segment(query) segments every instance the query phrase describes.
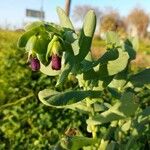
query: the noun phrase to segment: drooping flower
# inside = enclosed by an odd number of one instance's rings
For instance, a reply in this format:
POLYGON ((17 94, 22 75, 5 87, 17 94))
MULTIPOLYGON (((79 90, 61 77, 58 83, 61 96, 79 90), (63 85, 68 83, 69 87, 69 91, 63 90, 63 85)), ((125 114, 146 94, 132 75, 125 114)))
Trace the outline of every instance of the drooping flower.
POLYGON ((61 68, 61 56, 60 58, 57 54, 53 54, 52 57, 52 61, 51 59, 52 63, 52 69, 55 70, 60 70, 61 68))
POLYGON ((51 63, 52 65, 51 66, 53 70, 60 70, 61 68, 61 63, 62 53, 63 51, 62 44, 59 40, 59 38, 55 36, 55 38, 54 36, 55 40, 52 45, 50 52, 51 63))
POLYGON ((38 58, 31 56, 30 57, 30 61, 29 59, 31 69, 33 70, 31 71, 38 71, 40 68, 40 60, 39 62, 38 58))

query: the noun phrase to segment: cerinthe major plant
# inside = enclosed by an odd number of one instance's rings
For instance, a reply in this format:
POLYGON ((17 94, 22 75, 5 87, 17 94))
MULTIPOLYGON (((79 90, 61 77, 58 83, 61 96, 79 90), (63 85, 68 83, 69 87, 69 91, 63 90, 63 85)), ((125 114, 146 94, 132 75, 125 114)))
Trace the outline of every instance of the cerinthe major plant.
POLYGON ((20 38, 18 42, 18 47, 25 49, 28 54, 28 60, 33 71, 40 71, 45 74, 51 76, 59 76, 56 84, 57 90, 68 80, 68 76, 72 75, 78 80, 78 88, 70 90, 66 89, 63 91, 57 91, 50 89, 45 89, 39 92, 39 100, 46 105, 51 107, 72 109, 77 111, 81 111, 89 116, 87 120, 87 130, 93 137, 86 137, 76 132, 72 135, 69 130, 65 135, 57 144, 53 149, 62 149, 77 150, 81 148, 86 149, 114 149, 123 145, 123 149, 129 149, 134 141, 142 132, 142 127, 147 124, 149 120, 150 108, 146 107, 143 111, 140 108, 135 92, 135 87, 140 87, 150 83, 150 69, 146 69, 141 72, 134 75, 130 74, 130 62, 135 58, 136 40, 132 38, 124 40, 120 40, 117 34, 113 32, 106 33, 106 44, 107 46, 105 54, 97 60, 93 60, 91 54, 91 45, 94 34, 96 23, 96 17, 94 12, 92 9, 86 14, 81 32, 77 34, 70 20, 62 9, 58 7, 57 11, 60 21, 60 26, 53 23, 43 22, 35 22, 30 24, 25 27, 25 33, 20 38), (106 133, 103 133, 101 127, 104 125, 109 125, 106 133), (102 99, 103 95, 111 95, 111 99, 106 100, 102 99), (124 141, 124 136, 128 134, 129 132, 130 134, 128 141, 124 141))

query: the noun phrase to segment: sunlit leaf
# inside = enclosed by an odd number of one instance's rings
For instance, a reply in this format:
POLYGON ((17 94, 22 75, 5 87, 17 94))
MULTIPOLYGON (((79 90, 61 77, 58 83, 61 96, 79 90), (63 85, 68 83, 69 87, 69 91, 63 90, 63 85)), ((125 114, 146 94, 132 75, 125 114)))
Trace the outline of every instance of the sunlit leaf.
POLYGON ((64 10, 59 7, 57 7, 57 12, 59 17, 60 23, 61 26, 67 29, 75 30, 74 29, 74 28, 69 18, 66 14, 64 10))
POLYGON ((80 37, 79 42, 80 49, 79 51, 79 55, 78 53, 77 58, 79 62, 83 60, 85 58, 89 51, 91 46, 93 36, 95 31, 96 23, 96 16, 93 10, 90 10, 86 15, 84 21, 80 37))
POLYGON ((99 97, 101 93, 99 92, 101 91, 73 91, 75 90, 63 92, 58 92, 50 89, 46 89, 44 90, 39 92, 39 98, 41 101, 43 103, 48 106, 51 106, 59 108, 66 107, 68 105, 70 105, 81 101, 87 97, 94 98, 99 97))
POLYGON ((119 101, 113 106, 108 110, 100 114, 95 116, 91 119, 88 119, 87 122, 88 124, 92 124, 95 125, 107 123, 115 120, 118 120, 126 118, 134 114, 137 109, 138 106, 139 105, 134 102, 135 100, 135 95, 133 93, 129 92, 125 92, 122 96, 120 101, 119 101))

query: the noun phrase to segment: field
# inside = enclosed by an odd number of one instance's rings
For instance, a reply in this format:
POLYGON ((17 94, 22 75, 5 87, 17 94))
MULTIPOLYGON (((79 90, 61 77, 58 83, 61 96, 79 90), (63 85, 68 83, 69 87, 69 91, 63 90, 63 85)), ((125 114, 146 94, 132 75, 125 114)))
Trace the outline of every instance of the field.
MULTIPOLYGON (((56 77, 49 77, 38 72, 32 72, 28 66, 26 61, 27 57, 23 50, 19 50, 16 45, 18 38, 21 36, 22 32, 16 31, 17 32, 12 31, 0 30, 0 83, 1 87, 0 94, 0 144, 0 150, 20 150, 33 149, 31 150, 51 149, 51 146, 56 143, 70 126, 78 128, 82 133, 84 135, 89 136, 86 130, 86 124, 85 120, 86 116, 81 114, 82 113, 72 111, 72 110, 51 108, 43 105, 37 98, 37 93, 41 90, 49 87, 53 88, 56 82, 56 77)), ((139 49, 137 53, 137 58, 132 64, 132 71, 135 72, 142 69, 150 66, 150 40, 142 40, 139 45, 139 49)), ((95 38, 93 42, 92 52, 95 59, 102 55, 105 50, 105 45, 104 41, 100 40, 99 38, 95 38)), ((147 87, 143 87, 142 93, 138 93, 143 102, 141 104, 143 108, 149 103, 150 93, 147 87)), ((149 136, 148 131, 141 136, 141 142, 138 144, 144 148, 148 143, 149 136), (144 143, 142 146, 142 142, 144 143)), ((72 87, 73 89, 77 84, 72 82, 67 82, 64 86, 64 88, 72 87)), ((139 146, 134 145, 133 149, 135 149, 139 146)), ((105 132, 106 128, 105 126, 102 130, 105 132)))

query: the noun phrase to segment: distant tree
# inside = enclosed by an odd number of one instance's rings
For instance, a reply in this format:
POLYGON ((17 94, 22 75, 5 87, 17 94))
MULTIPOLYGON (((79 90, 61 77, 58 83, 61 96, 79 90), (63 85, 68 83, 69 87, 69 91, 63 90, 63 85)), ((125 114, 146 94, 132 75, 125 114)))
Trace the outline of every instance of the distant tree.
POLYGON ((117 11, 110 8, 108 9, 104 12, 103 13, 102 17, 100 19, 100 31, 101 37, 105 32, 110 31, 116 31, 120 34, 124 36, 124 35, 126 31, 126 26, 123 20, 123 18, 122 20, 118 12, 117 11))
POLYGON ((78 21, 79 21, 83 20, 85 15, 87 12, 88 11, 91 9, 93 9, 94 10, 97 17, 98 19, 100 17, 102 13, 101 12, 98 7, 93 7, 89 5, 79 5, 75 7, 73 13, 74 19, 78 21))
POLYGON ((112 31, 116 31, 118 23, 120 17, 117 11, 113 10, 109 10, 109 11, 103 13, 102 17, 100 19, 100 26, 101 32, 112 31))
POLYGON ((146 12, 142 9, 138 8, 134 8, 128 16, 127 18, 127 22, 135 26, 136 27, 138 36, 143 38, 144 37, 145 37, 147 33, 147 29, 149 24, 149 17, 147 13, 146 15, 146 12))
POLYGON ((71 1, 72 0, 66 0, 65 5, 65 10, 68 17, 70 13, 71 1))

